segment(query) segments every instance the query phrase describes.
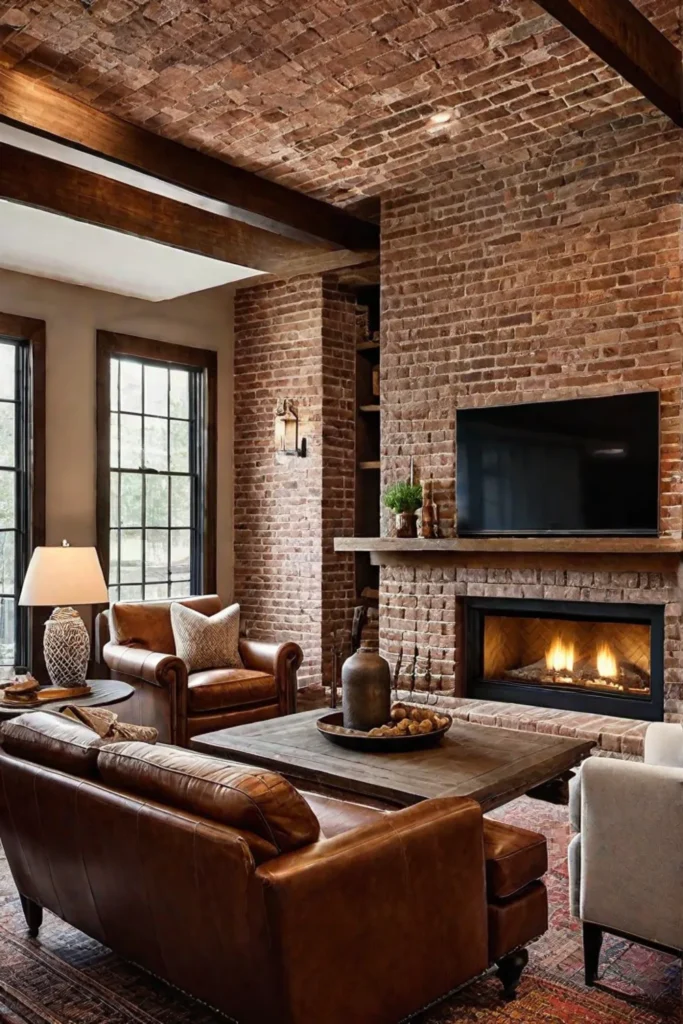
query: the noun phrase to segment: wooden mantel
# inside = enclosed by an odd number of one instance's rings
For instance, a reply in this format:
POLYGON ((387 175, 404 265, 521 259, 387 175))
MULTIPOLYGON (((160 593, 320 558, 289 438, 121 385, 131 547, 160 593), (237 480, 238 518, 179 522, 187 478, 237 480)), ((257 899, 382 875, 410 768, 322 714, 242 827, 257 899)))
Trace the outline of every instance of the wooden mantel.
POLYGON ((599 570, 669 572, 678 571, 683 554, 683 540, 676 538, 610 537, 544 537, 522 538, 514 537, 448 538, 432 540, 421 539, 342 537, 335 539, 335 552, 369 552, 373 564, 389 566, 401 565, 419 567, 453 566, 495 568, 576 568, 584 571, 599 570))

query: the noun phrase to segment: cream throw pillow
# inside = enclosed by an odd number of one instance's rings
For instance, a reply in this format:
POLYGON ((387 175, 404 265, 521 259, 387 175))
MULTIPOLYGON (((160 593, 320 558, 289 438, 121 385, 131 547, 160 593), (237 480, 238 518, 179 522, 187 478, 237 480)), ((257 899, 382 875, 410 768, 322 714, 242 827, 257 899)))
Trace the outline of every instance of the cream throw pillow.
POLYGON ((239 652, 239 629, 240 609, 238 604, 234 604, 211 616, 207 616, 184 605, 175 602, 170 605, 171 621, 177 655, 185 662, 189 673, 218 668, 244 668, 239 652))

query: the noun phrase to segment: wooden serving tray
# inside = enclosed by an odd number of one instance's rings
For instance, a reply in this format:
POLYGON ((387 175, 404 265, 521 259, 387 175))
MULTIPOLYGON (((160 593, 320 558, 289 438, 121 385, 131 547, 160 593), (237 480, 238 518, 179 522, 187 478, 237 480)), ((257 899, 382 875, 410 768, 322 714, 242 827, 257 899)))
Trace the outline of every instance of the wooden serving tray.
POLYGON ((12 699, 11 695, 5 693, 0 705, 5 708, 20 709, 18 708, 34 709, 41 706, 58 701, 64 703, 74 699, 88 696, 93 692, 89 685, 75 687, 59 687, 47 686, 38 690, 32 695, 32 699, 12 699))
POLYGON ((396 753, 427 748, 436 746, 452 726, 452 718, 444 713, 443 717, 448 717, 448 725, 430 732, 404 736, 372 736, 362 731, 343 728, 343 712, 334 712, 323 716, 316 721, 317 728, 326 738, 341 746, 360 751, 371 752, 396 753))

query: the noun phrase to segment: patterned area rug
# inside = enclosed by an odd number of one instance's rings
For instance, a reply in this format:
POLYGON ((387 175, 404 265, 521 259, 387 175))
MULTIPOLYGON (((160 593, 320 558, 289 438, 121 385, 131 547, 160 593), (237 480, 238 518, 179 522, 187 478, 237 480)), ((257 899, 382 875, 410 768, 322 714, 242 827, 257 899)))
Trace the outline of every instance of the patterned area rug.
MULTIPOLYGON (((419 1024, 606 1024, 672 1024, 680 1019, 681 973, 679 960, 615 939, 605 939, 600 984, 590 991, 583 986, 580 932, 568 913, 566 851, 569 835, 566 810, 525 798, 496 813, 496 817, 543 832, 549 840, 551 868, 546 879, 550 892, 551 918, 549 933, 530 949, 531 958, 516 1003, 502 1004, 498 982, 488 976, 419 1018, 419 1024)), ((48 913, 38 941, 27 938, 23 915, 5 859, 0 858, 0 1023, 5 1024, 224 1024, 226 1019, 143 973, 48 913)), ((360 1017, 349 1024, 364 1024, 360 1017)))

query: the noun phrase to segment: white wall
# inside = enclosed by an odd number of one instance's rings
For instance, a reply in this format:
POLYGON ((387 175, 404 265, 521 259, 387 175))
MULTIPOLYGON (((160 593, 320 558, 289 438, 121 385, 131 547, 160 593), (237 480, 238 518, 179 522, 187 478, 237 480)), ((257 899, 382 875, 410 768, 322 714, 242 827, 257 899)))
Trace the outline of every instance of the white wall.
POLYGON ((46 458, 47 462, 47 545, 58 544, 65 537, 74 545, 94 545, 96 541, 96 431, 95 404, 96 330, 105 329, 163 341, 218 351, 218 444, 217 575, 219 592, 225 601, 233 596, 232 491, 233 403, 233 334, 232 291, 225 287, 170 301, 155 303, 0 270, 0 312, 42 319, 46 322, 47 404, 46 458))

